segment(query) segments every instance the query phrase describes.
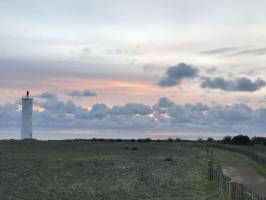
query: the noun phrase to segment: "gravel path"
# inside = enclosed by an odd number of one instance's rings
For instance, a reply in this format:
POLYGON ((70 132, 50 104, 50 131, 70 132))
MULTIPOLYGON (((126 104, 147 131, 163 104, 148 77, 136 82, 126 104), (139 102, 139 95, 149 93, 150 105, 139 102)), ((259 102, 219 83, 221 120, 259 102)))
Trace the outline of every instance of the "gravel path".
POLYGON ((251 188, 256 192, 262 194, 266 196, 266 179, 257 174, 255 170, 251 167, 250 167, 246 161, 238 157, 236 153, 233 153, 228 151, 216 150, 217 154, 218 157, 221 163, 223 172, 224 174, 230 177, 234 180, 243 184, 247 185, 251 188))

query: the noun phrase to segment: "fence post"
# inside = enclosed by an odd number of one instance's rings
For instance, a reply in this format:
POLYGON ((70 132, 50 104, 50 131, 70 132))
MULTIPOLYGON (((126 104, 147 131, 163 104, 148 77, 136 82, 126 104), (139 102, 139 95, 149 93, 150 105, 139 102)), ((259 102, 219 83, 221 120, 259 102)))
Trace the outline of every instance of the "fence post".
POLYGON ((211 160, 208 160, 208 178, 209 180, 213 180, 213 164, 211 160))
POLYGON ((236 198, 236 182, 232 180, 229 182, 229 199, 231 200, 235 200, 236 198))
POLYGON ((211 150, 211 161, 213 164, 214 160, 214 153, 212 148, 211 150))

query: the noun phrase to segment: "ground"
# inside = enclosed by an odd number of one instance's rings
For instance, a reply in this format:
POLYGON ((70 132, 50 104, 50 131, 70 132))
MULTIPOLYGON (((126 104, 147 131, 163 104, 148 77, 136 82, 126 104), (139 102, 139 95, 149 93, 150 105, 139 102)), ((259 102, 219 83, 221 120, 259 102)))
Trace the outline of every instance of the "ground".
POLYGON ((224 174, 228 176, 234 180, 238 182, 248 186, 254 190, 255 192, 263 195, 266 196, 266 169, 265 167, 260 165, 251 159, 246 156, 236 153, 234 153, 227 151, 215 149, 215 155, 217 156, 221 163, 220 163, 224 174))
POLYGON ((207 156, 206 152, 196 147, 186 144, 175 142, 162 142, 130 143, 122 142, 56 141, 43 142, 33 141, 0 141, 0 195, 2 200, 56 200, 60 199, 69 200, 98 199, 107 200, 111 199, 115 200, 122 199, 132 200, 139 199, 143 200, 147 199, 178 200, 222 200, 223 198, 214 182, 207 181, 207 156))

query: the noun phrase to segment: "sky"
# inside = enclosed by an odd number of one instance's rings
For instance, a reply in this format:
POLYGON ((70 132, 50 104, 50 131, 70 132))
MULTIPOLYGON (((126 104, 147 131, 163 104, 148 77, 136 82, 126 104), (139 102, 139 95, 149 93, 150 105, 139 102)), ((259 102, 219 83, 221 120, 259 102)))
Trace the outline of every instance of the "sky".
POLYGON ((64 129, 98 129, 182 131, 210 131, 266 134, 266 65, 266 15, 265 10, 266 2, 262 0, 242 0, 228 1, 204 0, 200 1, 190 0, 100 0, 96 1, 86 0, 12 0, 6 1, 0 0, 0 93, 0 123, 2 130, 20 126, 21 97, 28 89, 34 97, 34 117, 33 126, 39 128, 64 129))

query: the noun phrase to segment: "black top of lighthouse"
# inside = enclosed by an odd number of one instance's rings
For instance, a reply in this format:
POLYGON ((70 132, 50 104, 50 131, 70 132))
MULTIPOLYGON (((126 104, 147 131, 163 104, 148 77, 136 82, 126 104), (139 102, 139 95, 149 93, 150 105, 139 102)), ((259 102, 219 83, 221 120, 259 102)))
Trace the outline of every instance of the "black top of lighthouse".
POLYGON ((34 98, 30 96, 29 95, 29 90, 26 91, 26 96, 23 96, 22 99, 27 100, 32 100, 34 98))

